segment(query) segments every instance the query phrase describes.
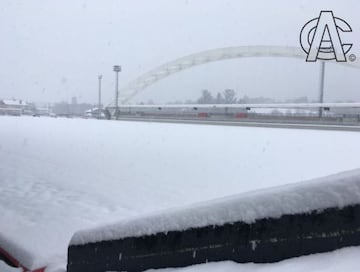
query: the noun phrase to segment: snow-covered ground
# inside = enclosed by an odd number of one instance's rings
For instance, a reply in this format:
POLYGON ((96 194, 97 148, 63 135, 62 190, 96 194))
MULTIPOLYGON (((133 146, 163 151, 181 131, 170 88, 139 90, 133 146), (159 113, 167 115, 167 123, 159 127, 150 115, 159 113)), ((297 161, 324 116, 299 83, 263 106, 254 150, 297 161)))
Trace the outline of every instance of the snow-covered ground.
MULTIPOLYGON (((277 129, 150 123, 51 118, 13 117, 0 117, 0 243, 28 267, 35 268, 52 263, 52 268, 65 267, 67 246, 73 233, 77 230, 113 222, 147 213, 240 193, 306 180, 360 167, 359 132, 277 129)), ((251 271, 262 271, 258 266, 240 265, 251 271)), ((210 264, 212 271, 220 271, 219 264, 210 264)), ((239 266, 227 263, 225 267, 239 266)))

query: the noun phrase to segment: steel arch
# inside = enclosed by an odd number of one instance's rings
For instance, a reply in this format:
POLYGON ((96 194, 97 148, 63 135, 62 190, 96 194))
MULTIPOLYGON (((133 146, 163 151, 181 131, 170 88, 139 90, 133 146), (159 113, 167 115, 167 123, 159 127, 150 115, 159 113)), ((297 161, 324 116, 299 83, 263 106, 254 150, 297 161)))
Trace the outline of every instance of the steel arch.
MULTIPOLYGON (((121 103, 127 102, 136 95, 147 87, 162 79, 163 79, 175 73, 203 64, 217 61, 231 59, 249 57, 275 57, 298 58, 305 60, 305 56, 303 50, 298 47, 270 46, 240 46, 236 47, 232 47, 222 48, 204 51, 186 56, 164 64, 144 74, 132 81, 122 89, 120 89, 121 103)), ((345 62, 341 64, 357 68, 360 68, 358 63, 345 62)))

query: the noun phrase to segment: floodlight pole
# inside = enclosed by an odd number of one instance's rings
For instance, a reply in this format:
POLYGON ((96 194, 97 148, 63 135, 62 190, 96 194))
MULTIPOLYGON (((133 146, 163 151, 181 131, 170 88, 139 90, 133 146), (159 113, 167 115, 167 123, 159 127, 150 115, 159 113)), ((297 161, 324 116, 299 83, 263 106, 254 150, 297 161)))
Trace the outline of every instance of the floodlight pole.
POLYGON ((100 120, 101 116, 101 85, 102 75, 98 75, 98 117, 100 120))
MULTIPOLYGON (((320 80, 320 92, 319 103, 323 103, 324 101, 324 88, 325 70, 325 61, 322 61, 321 63, 320 80)), ((322 118, 323 113, 323 109, 321 106, 319 109, 319 118, 322 118)))
POLYGON ((115 85, 115 115, 116 119, 118 118, 119 110, 119 106, 118 102, 119 96, 118 84, 119 78, 119 73, 121 70, 121 66, 119 65, 115 65, 113 66, 113 70, 116 74, 115 85))

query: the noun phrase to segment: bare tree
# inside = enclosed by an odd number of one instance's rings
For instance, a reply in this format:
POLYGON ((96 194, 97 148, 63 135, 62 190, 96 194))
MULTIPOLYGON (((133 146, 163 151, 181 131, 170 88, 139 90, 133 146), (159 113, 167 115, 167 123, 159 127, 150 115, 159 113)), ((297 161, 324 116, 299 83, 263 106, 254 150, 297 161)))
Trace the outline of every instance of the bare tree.
POLYGON ((224 103, 227 104, 232 104, 236 103, 237 100, 235 91, 232 89, 226 89, 226 91, 225 89, 223 93, 224 99, 224 103))
POLYGON ((197 102, 200 104, 212 104, 214 101, 214 99, 212 95, 209 91, 205 89, 205 90, 202 91, 202 94, 200 98, 199 98, 197 102))
POLYGON ((225 102, 225 100, 223 96, 220 92, 218 92, 216 98, 215 103, 218 104, 224 104, 225 102))

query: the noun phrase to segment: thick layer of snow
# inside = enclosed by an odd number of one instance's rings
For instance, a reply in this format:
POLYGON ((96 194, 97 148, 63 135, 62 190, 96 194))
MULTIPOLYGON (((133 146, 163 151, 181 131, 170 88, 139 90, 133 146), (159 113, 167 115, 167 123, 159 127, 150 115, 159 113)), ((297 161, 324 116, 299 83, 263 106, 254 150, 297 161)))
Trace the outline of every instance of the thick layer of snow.
POLYGON ((338 250, 330 253, 316 254, 308 256, 286 260, 278 263, 268 264, 238 264, 231 262, 222 262, 197 265, 179 269, 171 269, 149 270, 146 272, 223 272, 302 272, 306 271, 311 272, 358 272, 359 270, 360 247, 355 247, 338 250))
POLYGON ((49 263, 59 263, 65 268, 67 247, 72 236, 77 230, 89 228, 156 211, 270 187, 306 180, 360 167, 359 132, 302 130, 171 124, 52 118, 10 117, 0 116, 0 237, 6 237, 9 251, 25 265, 33 269, 49 263))
POLYGON ((106 240, 113 240, 128 237, 148 235, 163 232, 176 231, 212 225, 222 225, 226 223, 242 222, 251 223, 258 219, 269 218, 277 218, 283 215, 304 213, 316 210, 337 207, 341 208, 348 205, 360 204, 360 169, 356 170, 299 183, 237 195, 190 206, 185 208, 180 208, 161 212, 152 215, 141 217, 131 220, 125 220, 118 223, 87 230, 83 230, 76 233, 71 240, 71 244, 81 244, 106 240))

